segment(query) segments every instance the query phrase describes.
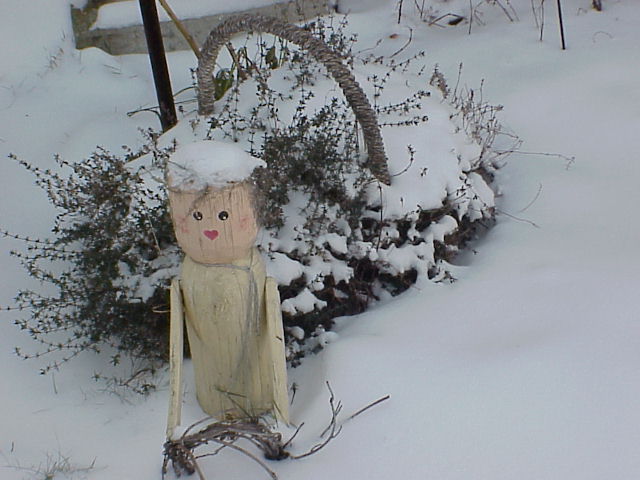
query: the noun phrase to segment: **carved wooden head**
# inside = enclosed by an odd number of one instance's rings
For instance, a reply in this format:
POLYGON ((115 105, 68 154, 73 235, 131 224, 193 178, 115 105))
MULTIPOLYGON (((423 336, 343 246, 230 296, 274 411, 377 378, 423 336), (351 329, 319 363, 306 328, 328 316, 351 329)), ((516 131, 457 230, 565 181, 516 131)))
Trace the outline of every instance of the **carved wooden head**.
POLYGON ((256 240, 258 226, 252 182, 248 178, 255 167, 264 166, 264 162, 250 155, 234 144, 210 141, 201 141, 181 147, 171 156, 167 176, 172 220, 179 245, 190 258, 196 262, 210 264, 230 263, 247 257, 256 240))
POLYGON ((247 257, 255 242, 258 228, 251 185, 245 183, 240 183, 221 189, 209 188, 204 192, 169 191, 172 218, 177 239, 180 246, 189 257, 196 262, 213 264, 227 263, 247 257))

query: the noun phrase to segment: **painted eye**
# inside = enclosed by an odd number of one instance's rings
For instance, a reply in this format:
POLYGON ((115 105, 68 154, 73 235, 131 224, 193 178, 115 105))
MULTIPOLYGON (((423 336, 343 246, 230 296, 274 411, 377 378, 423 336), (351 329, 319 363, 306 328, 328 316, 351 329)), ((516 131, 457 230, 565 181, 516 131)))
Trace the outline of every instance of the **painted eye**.
POLYGON ((195 211, 193 214, 193 218, 198 221, 202 220, 203 218, 203 214, 199 211, 195 211))
POLYGON ((227 220, 229 217, 229 213, 226 211, 222 211, 218 214, 218 218, 223 221, 227 220))

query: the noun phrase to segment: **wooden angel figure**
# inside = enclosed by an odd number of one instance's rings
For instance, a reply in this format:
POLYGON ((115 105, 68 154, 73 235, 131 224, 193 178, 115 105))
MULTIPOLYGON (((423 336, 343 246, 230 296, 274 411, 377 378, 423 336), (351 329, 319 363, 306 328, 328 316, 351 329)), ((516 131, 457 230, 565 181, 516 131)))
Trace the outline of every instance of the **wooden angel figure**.
POLYGON ((167 176, 171 214, 178 243, 186 255, 178 278, 171 285, 171 342, 170 346, 172 389, 168 431, 169 438, 180 421, 181 389, 181 372, 183 352, 183 321, 186 325, 195 376, 197 401, 206 413, 220 420, 235 418, 249 418, 269 413, 288 424, 288 399, 284 339, 279 296, 275 280, 266 276, 264 262, 254 245, 259 228, 253 186, 249 178, 254 168, 264 166, 264 162, 251 156, 235 145, 216 141, 201 141, 180 148, 170 157, 167 176))

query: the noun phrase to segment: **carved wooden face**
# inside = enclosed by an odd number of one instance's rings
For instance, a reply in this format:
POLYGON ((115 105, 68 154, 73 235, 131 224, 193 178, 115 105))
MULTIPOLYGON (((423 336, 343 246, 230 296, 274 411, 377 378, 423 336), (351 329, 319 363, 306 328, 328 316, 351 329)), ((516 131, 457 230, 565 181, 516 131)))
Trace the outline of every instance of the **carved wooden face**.
POLYGON ((227 263, 247 257, 255 242, 258 230, 251 189, 248 185, 242 183, 222 189, 210 189, 205 192, 192 192, 170 191, 169 195, 172 217, 177 240, 186 255, 196 262, 213 264, 227 263))

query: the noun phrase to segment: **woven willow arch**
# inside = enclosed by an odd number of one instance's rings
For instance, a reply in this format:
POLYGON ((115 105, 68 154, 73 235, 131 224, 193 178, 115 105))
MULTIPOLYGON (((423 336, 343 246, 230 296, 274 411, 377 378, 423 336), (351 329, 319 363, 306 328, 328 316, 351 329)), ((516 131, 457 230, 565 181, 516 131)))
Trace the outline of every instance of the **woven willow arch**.
POLYGON ((322 41, 304 29, 270 17, 254 15, 239 15, 231 17, 212 30, 201 49, 197 71, 199 113, 203 115, 211 114, 213 110, 215 86, 213 72, 220 49, 236 34, 246 32, 268 33, 294 43, 310 54, 315 60, 324 65, 341 88, 362 129, 368 156, 367 165, 376 178, 385 184, 390 185, 390 176, 388 170, 387 159, 376 115, 363 91, 350 71, 344 64, 341 58, 322 41))

